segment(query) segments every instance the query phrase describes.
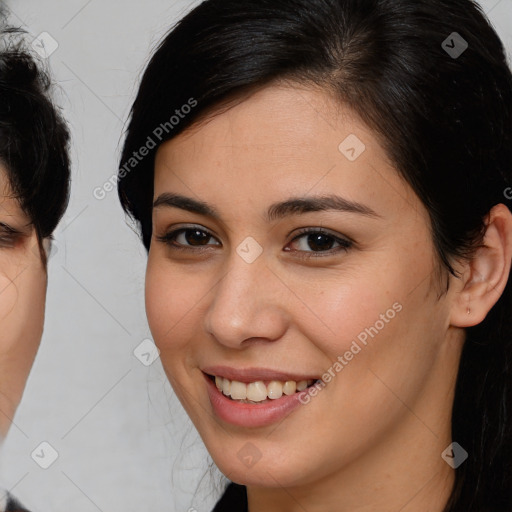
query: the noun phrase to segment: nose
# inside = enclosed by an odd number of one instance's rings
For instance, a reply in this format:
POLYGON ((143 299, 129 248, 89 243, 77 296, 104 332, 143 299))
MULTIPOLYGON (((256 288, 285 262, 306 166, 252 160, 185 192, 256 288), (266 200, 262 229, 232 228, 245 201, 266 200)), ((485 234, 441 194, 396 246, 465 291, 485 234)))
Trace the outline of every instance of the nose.
POLYGON ((285 307, 286 301, 286 288, 283 284, 268 266, 263 253, 255 262, 248 263, 235 252, 231 257, 226 272, 212 291, 213 297, 204 319, 206 331, 214 337, 220 344, 231 348, 242 349, 255 342, 270 342, 280 339, 286 331, 289 321, 289 317, 285 307))

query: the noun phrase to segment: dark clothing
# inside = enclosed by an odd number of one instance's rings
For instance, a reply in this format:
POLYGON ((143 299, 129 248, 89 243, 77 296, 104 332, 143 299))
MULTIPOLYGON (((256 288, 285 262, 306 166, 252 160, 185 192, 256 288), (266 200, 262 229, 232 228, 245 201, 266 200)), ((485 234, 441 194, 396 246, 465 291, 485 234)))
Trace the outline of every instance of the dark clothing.
POLYGON ((248 512, 247 494, 245 486, 232 483, 230 483, 216 505, 212 512, 248 512))

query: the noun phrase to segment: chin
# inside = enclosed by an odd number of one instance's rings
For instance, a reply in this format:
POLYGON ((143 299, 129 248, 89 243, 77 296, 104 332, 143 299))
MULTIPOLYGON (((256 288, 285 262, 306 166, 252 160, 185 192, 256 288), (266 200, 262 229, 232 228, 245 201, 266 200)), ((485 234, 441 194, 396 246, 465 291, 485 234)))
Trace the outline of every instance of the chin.
POLYGON ((241 449, 228 452, 217 445, 218 454, 215 450, 209 452, 220 471, 228 478, 235 483, 248 486, 273 488, 282 487, 291 487, 306 484, 311 476, 311 466, 304 468, 299 466, 299 461, 294 460, 285 454, 270 453, 266 457, 262 454, 258 460, 258 453, 255 448, 255 443, 248 442, 243 444, 241 449))

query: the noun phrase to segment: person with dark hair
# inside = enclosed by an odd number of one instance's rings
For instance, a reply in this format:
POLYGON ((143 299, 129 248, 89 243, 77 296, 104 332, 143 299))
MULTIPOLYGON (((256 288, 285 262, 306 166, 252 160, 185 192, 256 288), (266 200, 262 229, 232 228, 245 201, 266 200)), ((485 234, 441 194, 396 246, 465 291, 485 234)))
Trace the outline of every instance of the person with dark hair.
MULTIPOLYGON (((5 438, 20 400, 42 336, 47 282, 47 262, 52 235, 68 204, 70 183, 69 136, 67 127, 49 95, 51 83, 49 76, 26 48, 21 31, 7 26, 5 22, 0 22, 0 290, 0 438, 5 438)), ((25 510, 6 492, 0 492, 0 511, 21 511, 25 510)))
POLYGON ((118 177, 118 192, 123 208, 137 223, 148 255, 146 278, 146 313, 166 374, 218 468, 231 482, 214 510, 264 512, 289 510, 358 511, 504 512, 512 510, 512 115, 512 76, 502 43, 477 2, 465 0, 206 0, 181 19, 158 47, 144 73, 128 122, 118 177))

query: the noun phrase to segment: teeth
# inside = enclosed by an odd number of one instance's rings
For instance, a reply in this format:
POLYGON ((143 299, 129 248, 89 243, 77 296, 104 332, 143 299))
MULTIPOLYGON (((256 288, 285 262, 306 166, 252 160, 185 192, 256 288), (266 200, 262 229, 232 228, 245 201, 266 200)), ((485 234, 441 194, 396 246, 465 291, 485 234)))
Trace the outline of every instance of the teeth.
POLYGON ((231 398, 236 399, 240 399, 242 400, 247 398, 248 392, 246 384, 237 381, 233 381, 231 384, 230 393, 231 398))
POLYGON ((215 382, 216 386, 224 395, 229 396, 235 400, 255 402, 261 402, 267 399, 276 399, 281 398, 283 394, 289 396, 298 391, 302 391, 314 383, 314 380, 290 381, 283 382, 279 381, 270 381, 268 385, 261 381, 252 382, 247 384, 237 381, 231 381, 225 378, 215 376, 215 382))
POLYGON ((303 380, 297 383, 297 391, 301 391, 307 388, 308 384, 307 381, 303 380))
POLYGON ((227 380, 229 379, 224 378, 222 382, 222 391, 226 396, 230 396, 231 381, 227 380))
POLYGON ((297 385, 295 381, 286 381, 283 387, 283 393, 288 396, 294 394, 296 391, 297 385))
POLYGON ((267 397, 267 388, 261 380, 256 382, 251 382, 246 386, 247 390, 247 394, 246 399, 257 402, 265 400, 267 397))
POLYGON ((281 397, 283 393, 283 385, 281 382, 277 381, 271 381, 267 387, 268 397, 271 399, 277 399, 281 397))

